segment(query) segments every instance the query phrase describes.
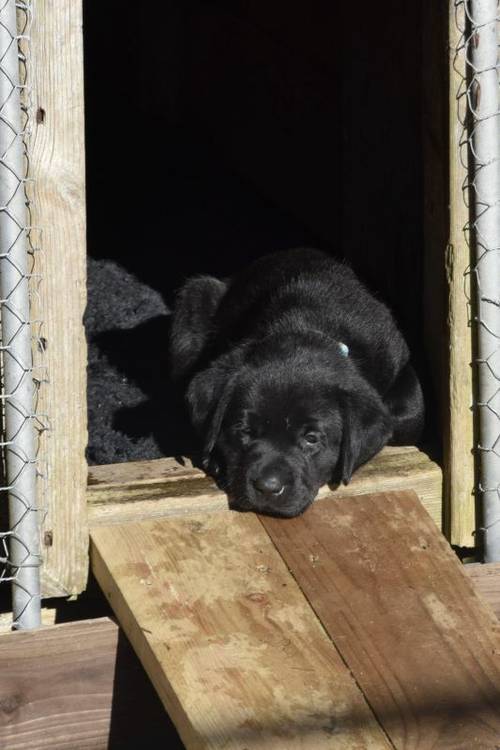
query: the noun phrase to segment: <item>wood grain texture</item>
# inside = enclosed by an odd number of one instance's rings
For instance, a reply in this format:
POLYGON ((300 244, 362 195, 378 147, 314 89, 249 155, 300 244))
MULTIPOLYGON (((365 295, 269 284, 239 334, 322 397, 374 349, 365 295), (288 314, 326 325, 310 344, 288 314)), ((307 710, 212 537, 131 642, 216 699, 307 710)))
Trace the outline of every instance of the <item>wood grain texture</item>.
POLYGON ((167 519, 95 529, 91 532, 93 570, 188 749, 194 748, 259 749, 283 748, 346 749, 390 748, 356 685, 255 516, 235 514, 195 516, 188 519, 167 519))
POLYGON ((118 747, 122 750, 135 750, 141 747, 151 747, 161 737, 170 750, 181 750, 182 746, 134 653, 116 624, 107 618, 46 627, 36 631, 11 633, 0 637, 0 747, 4 750, 104 750, 118 747))
POLYGON ((465 53, 458 24, 463 28, 465 24, 463 6, 450 0, 449 5, 449 238, 445 261, 448 290, 448 308, 449 398, 450 409, 449 422, 449 432, 445 437, 445 508, 447 515, 445 529, 452 544, 474 547, 475 514, 474 491, 474 459, 473 455, 474 435, 472 406, 473 398, 472 365, 472 329, 470 323, 471 317, 465 290, 467 279, 466 273, 471 261, 470 240, 468 228, 469 214, 464 186, 467 182, 467 172, 461 161, 466 158, 466 152, 461 152, 460 144, 463 137, 463 127, 460 120, 465 117, 466 102, 464 97, 465 53))
MULTIPOLYGON (((158 460, 89 467, 88 491, 89 521, 93 527, 106 524, 142 520, 155 517, 185 515, 202 512, 222 512, 228 510, 226 497, 204 473, 192 467, 188 461, 184 467, 172 458, 158 460)), ((341 489, 343 495, 412 488, 416 491, 421 501, 440 528, 442 511, 442 476, 440 467, 423 452, 413 447, 387 447, 367 464, 359 469, 348 486, 341 489)), ((319 497, 331 494, 331 489, 326 486, 320 490, 319 497)))
POLYGON ((464 572, 468 575, 478 595, 489 605, 496 615, 500 620, 500 563, 490 563, 486 564, 474 563, 465 565, 463 567, 464 572))
POLYGON ((51 543, 43 547, 44 564, 42 570, 44 596, 53 596, 80 593, 85 587, 88 568, 88 535, 86 511, 86 487, 87 471, 84 453, 87 440, 86 389, 86 346, 82 320, 86 299, 86 270, 82 11, 80 0, 56 0, 37 4, 32 34, 34 109, 33 133, 30 146, 30 174, 35 179, 32 224, 40 229, 41 251, 35 255, 35 273, 43 278, 38 294, 33 295, 33 317, 43 320, 43 335, 47 343, 40 363, 47 368, 48 382, 42 384, 37 412, 48 415, 50 430, 44 434, 41 449, 43 468, 48 477, 45 492, 40 498, 45 510, 41 540, 51 543))
POLYGON ((399 492, 347 498, 338 497, 316 503, 303 517, 284 522, 263 517, 261 521, 364 692, 371 707, 396 748, 455 750, 478 748, 492 750, 498 746, 500 735, 500 626, 490 609, 480 601, 457 558, 422 507, 414 493, 399 492))

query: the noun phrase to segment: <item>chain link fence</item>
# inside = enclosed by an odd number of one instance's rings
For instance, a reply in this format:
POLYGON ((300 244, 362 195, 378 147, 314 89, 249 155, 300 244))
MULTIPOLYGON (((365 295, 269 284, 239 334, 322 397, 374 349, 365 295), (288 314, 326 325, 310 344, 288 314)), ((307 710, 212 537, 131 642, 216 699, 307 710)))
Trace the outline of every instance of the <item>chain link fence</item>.
MULTIPOLYGON (((41 437, 49 427, 47 417, 36 413, 40 389, 47 380, 43 356, 47 345, 42 321, 30 319, 30 300, 41 292, 36 260, 42 238, 38 229, 30 225, 30 208, 33 198, 29 159, 34 111, 31 88, 33 63, 30 48, 30 35, 34 18, 34 0, 0 0, 0 386, 0 589, 10 583, 12 594, 12 627, 36 627, 40 622, 40 529, 44 506, 46 474, 41 454, 41 437)), ((500 100, 498 51, 499 27, 499 0, 455 0, 456 21, 462 34, 461 47, 466 59, 462 85, 458 94, 459 114, 462 125, 461 156, 469 177, 463 186, 471 217, 467 232, 471 238, 473 261, 468 275, 471 305, 478 335, 475 360, 478 384, 475 405, 479 425, 477 450, 482 462, 478 489, 483 501, 483 530, 486 561, 500 560, 500 100)))
POLYGON ((464 197, 469 207, 470 221, 465 231, 471 245, 471 265, 468 269, 466 291, 472 313, 471 320, 475 325, 474 361, 476 376, 474 407, 476 423, 478 466, 477 491, 481 500, 482 518, 482 540, 485 562, 500 561, 500 120, 499 7, 498 0, 455 0, 456 23, 462 35, 456 55, 465 61, 461 87, 458 93, 458 112, 463 131, 460 145, 462 163, 467 172, 467 179, 463 186, 464 197))
POLYGON ((33 294, 39 294, 40 281, 35 273, 37 245, 35 228, 30 226, 31 185, 29 177, 29 148, 33 110, 31 84, 32 62, 29 43, 33 20, 33 5, 31 1, 0 0, 0 301, 1 335, 0 351, 2 436, 0 441, 1 465, 0 583, 11 585, 12 626, 16 628, 31 628, 40 624, 40 523, 43 504, 45 474, 40 456, 40 436, 47 428, 47 420, 36 414, 39 388, 46 379, 42 359, 46 343, 41 322, 30 320, 30 305, 33 294))

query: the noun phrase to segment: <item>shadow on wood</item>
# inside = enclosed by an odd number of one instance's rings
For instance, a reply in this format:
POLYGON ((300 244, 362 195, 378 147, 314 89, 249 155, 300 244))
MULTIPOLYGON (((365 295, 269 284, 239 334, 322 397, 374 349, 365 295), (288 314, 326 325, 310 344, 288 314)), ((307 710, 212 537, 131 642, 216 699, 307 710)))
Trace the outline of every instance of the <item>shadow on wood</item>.
POLYGON ((123 632, 119 629, 118 634, 111 706, 111 717, 107 750, 121 750, 125 748, 132 750, 143 747, 153 747, 155 742, 161 742, 161 747, 168 747, 168 750, 184 750, 184 746, 179 738, 176 730, 164 709, 162 704, 123 632))

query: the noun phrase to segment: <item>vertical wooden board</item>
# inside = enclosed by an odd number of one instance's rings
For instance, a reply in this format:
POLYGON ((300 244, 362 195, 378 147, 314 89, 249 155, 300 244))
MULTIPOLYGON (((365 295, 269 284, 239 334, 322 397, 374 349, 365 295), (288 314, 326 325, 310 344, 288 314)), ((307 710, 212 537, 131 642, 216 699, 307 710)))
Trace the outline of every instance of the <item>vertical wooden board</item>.
POLYGON ((423 3, 424 28, 423 43, 422 131, 424 163, 424 306, 426 348, 432 364, 431 368, 442 430, 445 461, 445 533, 455 545, 474 546, 475 513, 473 489, 474 485, 472 390, 472 333, 466 291, 466 274, 470 261, 469 237, 467 228, 469 217, 465 194, 466 170, 461 160, 467 155, 459 152, 464 129, 459 119, 464 115, 465 101, 464 97, 465 53, 461 46, 459 24, 463 24, 463 5, 453 2, 446 4, 423 3))
POLYGON ((330 499, 318 502, 302 517, 287 521, 262 517, 261 521, 352 672, 379 721, 398 750, 420 749, 461 750, 476 748, 492 750, 498 746, 500 735, 500 627, 492 612, 480 601, 457 559, 412 492, 397 493, 330 499))
POLYGON ((433 378, 442 431, 445 462, 444 479, 444 519, 445 533, 454 545, 474 546, 473 532, 475 528, 474 481, 472 390, 472 335, 466 288, 466 274, 470 261, 468 222, 469 215, 464 188, 467 176, 460 145, 463 137, 465 56, 460 29, 464 24, 464 5, 451 0, 448 4, 423 3, 422 73, 422 130, 424 165, 424 316, 426 348, 432 364, 430 371, 433 378))
POLYGON ((41 384, 38 412, 48 415, 50 430, 42 435, 41 456, 47 481, 39 499, 44 512, 42 536, 44 563, 42 571, 44 596, 76 594, 85 588, 88 568, 88 538, 86 504, 87 469, 84 453, 87 441, 86 412, 86 347, 82 320, 86 299, 86 272, 82 12, 81 1, 55 0, 49 3, 37 3, 31 36, 32 74, 34 109, 30 146, 30 174, 33 179, 32 225, 38 228, 33 241, 42 248, 35 255, 34 273, 43 277, 37 292, 32 295, 32 318, 43 320, 42 334, 46 344, 44 353, 35 352, 46 372, 48 381, 41 384))
POLYGON ((465 137, 463 124, 466 114, 465 81, 465 53, 460 28, 465 28, 464 5, 450 0, 449 5, 449 231, 449 238, 445 262, 448 286, 449 374, 449 400, 450 406, 449 433, 446 437, 445 454, 445 487, 446 495, 445 506, 448 516, 446 525, 450 540, 454 545, 475 546, 473 534, 475 526, 474 479, 474 435, 472 405, 473 397, 472 364, 472 339, 471 318, 466 291, 471 257, 468 207, 465 186, 467 182, 467 171, 463 161, 467 159, 467 149, 460 145, 465 137))
POLYGON ((184 741, 187 748, 266 749, 326 748, 348 750, 390 747, 354 681, 255 516, 232 513, 173 520, 161 520, 96 529, 91 532, 93 570, 184 741))

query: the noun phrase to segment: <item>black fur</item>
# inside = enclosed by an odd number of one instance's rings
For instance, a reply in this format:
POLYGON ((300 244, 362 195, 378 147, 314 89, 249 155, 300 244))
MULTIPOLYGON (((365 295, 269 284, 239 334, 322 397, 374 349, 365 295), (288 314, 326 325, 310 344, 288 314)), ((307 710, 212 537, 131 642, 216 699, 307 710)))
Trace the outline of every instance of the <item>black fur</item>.
POLYGON ((170 348, 173 376, 186 395, 192 423, 201 440, 203 466, 228 493, 232 507, 283 516, 299 515, 312 501, 320 486, 327 482, 349 482, 354 471, 387 444, 415 443, 423 425, 424 408, 421 388, 409 360, 409 350, 388 309, 367 291, 348 267, 315 250, 299 249, 263 257, 230 282, 203 276, 189 280, 181 290, 173 314, 170 348))

